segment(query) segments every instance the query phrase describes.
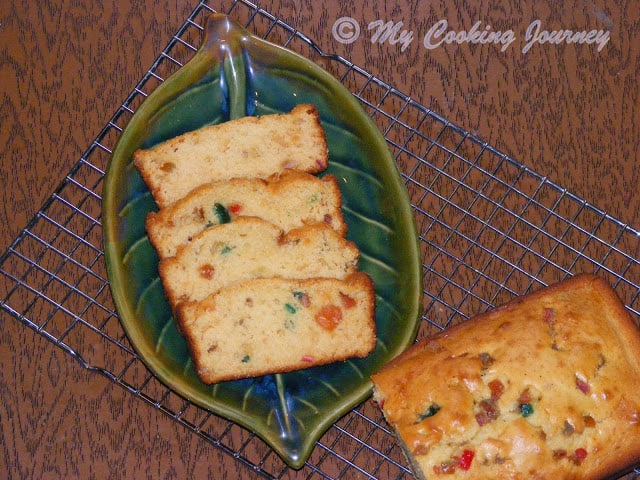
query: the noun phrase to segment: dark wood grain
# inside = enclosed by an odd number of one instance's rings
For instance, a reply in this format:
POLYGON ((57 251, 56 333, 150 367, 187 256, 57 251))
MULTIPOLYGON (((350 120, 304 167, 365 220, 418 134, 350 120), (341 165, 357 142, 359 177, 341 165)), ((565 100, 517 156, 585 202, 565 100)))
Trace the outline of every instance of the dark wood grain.
MULTIPOLYGON (((343 56, 404 93, 634 228, 640 228, 639 162, 640 100, 639 96, 640 62, 640 5, 636 2, 582 2, 493 0, 488 2, 441 1, 395 0, 357 5, 347 2, 335 3, 275 0, 260 5, 311 37, 325 51, 343 56), (469 30, 477 20, 497 30, 513 29, 518 38, 503 52, 499 45, 453 44, 427 50, 421 41, 430 28, 444 18, 454 30, 469 30), (546 28, 599 29, 610 31, 611 39, 599 53, 594 45, 537 45, 523 54, 525 29, 537 18, 546 28), (374 31, 367 26, 376 20, 399 22, 415 37, 405 48, 389 39, 373 41, 374 31), (361 27, 361 38, 350 44, 339 43, 332 35, 332 24, 341 16, 354 17, 361 27)), ((3 253, 58 185, 195 6, 195 2, 173 0, 101 2, 58 0, 47 2, 6 2, 0 9, 0 225, 0 249, 3 253)), ((9 478, 226 478, 253 478, 253 473, 229 456, 98 374, 84 370, 69 355, 3 312, 0 318, 0 469, 9 478)), ((228 2, 210 4, 224 11, 228 2)))

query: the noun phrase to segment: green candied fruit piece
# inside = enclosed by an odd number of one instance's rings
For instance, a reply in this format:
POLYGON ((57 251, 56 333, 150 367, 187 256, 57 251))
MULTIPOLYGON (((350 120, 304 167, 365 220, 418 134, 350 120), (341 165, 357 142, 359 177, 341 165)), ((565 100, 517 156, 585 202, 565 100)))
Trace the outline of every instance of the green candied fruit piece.
POLYGON ((434 403, 428 407, 426 411, 419 415, 419 419, 422 420, 433 416, 439 412, 441 408, 440 406, 434 403))
POLYGON ((228 245, 225 245, 220 251, 222 255, 226 255, 230 253, 233 249, 234 248, 228 245))
POLYGON ((251 359, 249 355, 245 355, 242 359, 242 363, 248 363, 250 360, 251 359))
POLYGON ((294 306, 288 303, 287 302, 284 306, 285 310, 289 313, 291 314, 295 314, 297 310, 294 306))
POLYGON ((523 417, 527 417, 534 413, 534 411, 533 406, 529 403, 524 403, 520 405, 520 411, 523 417))
POLYGON ((219 223, 222 224, 229 223, 231 219, 230 215, 228 211, 223 205, 219 203, 215 203, 214 208, 214 212, 217 218, 219 223))

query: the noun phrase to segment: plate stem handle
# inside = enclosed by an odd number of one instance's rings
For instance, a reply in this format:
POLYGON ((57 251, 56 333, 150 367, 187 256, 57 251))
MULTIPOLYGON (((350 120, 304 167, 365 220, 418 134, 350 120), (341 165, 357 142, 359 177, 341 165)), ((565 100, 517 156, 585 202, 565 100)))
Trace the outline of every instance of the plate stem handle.
POLYGON ((247 75, 243 52, 247 37, 247 32, 225 15, 219 14, 213 14, 207 18, 205 44, 208 51, 212 54, 217 55, 222 66, 220 78, 221 89, 224 93, 226 103, 223 107, 230 119, 236 119, 247 115, 247 75))

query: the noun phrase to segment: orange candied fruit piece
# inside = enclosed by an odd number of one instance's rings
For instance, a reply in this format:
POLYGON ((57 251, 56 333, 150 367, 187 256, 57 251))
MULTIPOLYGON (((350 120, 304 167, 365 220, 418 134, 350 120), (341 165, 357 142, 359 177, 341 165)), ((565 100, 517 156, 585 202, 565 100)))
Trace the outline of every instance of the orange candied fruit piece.
POLYGON ((334 305, 324 305, 316 315, 315 319, 318 324, 324 329, 329 331, 333 331, 342 320, 342 310, 338 306, 334 305))
POLYGON ((340 291, 340 295, 341 301, 344 307, 348 309, 356 306, 356 300, 350 296, 341 292, 340 291))
POLYGON ((166 173, 168 173, 174 170, 176 166, 175 163, 171 162, 165 162, 160 166, 160 170, 166 173))
POLYGON ((207 280, 211 280, 214 276, 215 272, 215 268, 213 265, 209 264, 205 264, 201 266, 200 265, 199 272, 201 277, 207 280))

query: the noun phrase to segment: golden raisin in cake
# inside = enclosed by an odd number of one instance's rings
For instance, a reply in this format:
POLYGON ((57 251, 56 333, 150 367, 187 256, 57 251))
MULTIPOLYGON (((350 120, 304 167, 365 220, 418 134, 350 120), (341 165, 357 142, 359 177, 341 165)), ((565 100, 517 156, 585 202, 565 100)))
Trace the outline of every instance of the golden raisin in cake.
POLYGON ((319 223, 294 229, 286 233, 269 222, 256 217, 240 217, 236 221, 208 228, 195 237, 192 242, 179 248, 176 256, 161 260, 158 266, 164 289, 170 304, 175 307, 178 303, 188 300, 200 300, 224 286, 247 279, 274 276, 293 278, 326 277, 342 278, 356 271, 360 252, 353 242, 347 240, 326 224, 319 223))
POLYGON ((185 336, 198 375, 203 382, 210 383, 274 373, 291 371, 367 355, 375 348, 374 290, 368 275, 358 272, 343 280, 320 278, 302 280, 277 278, 251 280, 225 288, 199 302, 184 303, 179 306, 177 316, 180 328, 185 336))
POLYGON ((621 301, 606 282, 596 276, 580 275, 519 299, 417 343, 373 376, 374 397, 397 434, 417 475, 422 478, 525 479, 599 479, 618 472, 640 460, 640 334, 621 301))
POLYGON ((325 134, 315 105, 297 105, 290 113, 265 115, 260 117, 245 117, 206 127, 175 137, 151 148, 138 150, 134 154, 134 164, 148 187, 159 208, 163 208, 183 197, 193 189, 205 183, 239 177, 254 177, 265 178, 284 169, 292 169, 313 173, 323 172, 327 168, 328 152, 325 134))
POLYGON ((325 222, 343 236, 346 232, 346 227, 341 210, 342 198, 337 179, 332 175, 326 175, 320 178, 310 174, 293 170, 287 170, 281 174, 275 174, 267 179, 251 178, 240 178, 209 183, 195 189, 184 198, 165 208, 148 214, 146 220, 146 229, 151 242, 161 258, 174 256, 179 245, 190 242, 194 236, 209 226, 229 222, 240 216, 253 216, 260 217, 287 231, 306 224, 325 222))

